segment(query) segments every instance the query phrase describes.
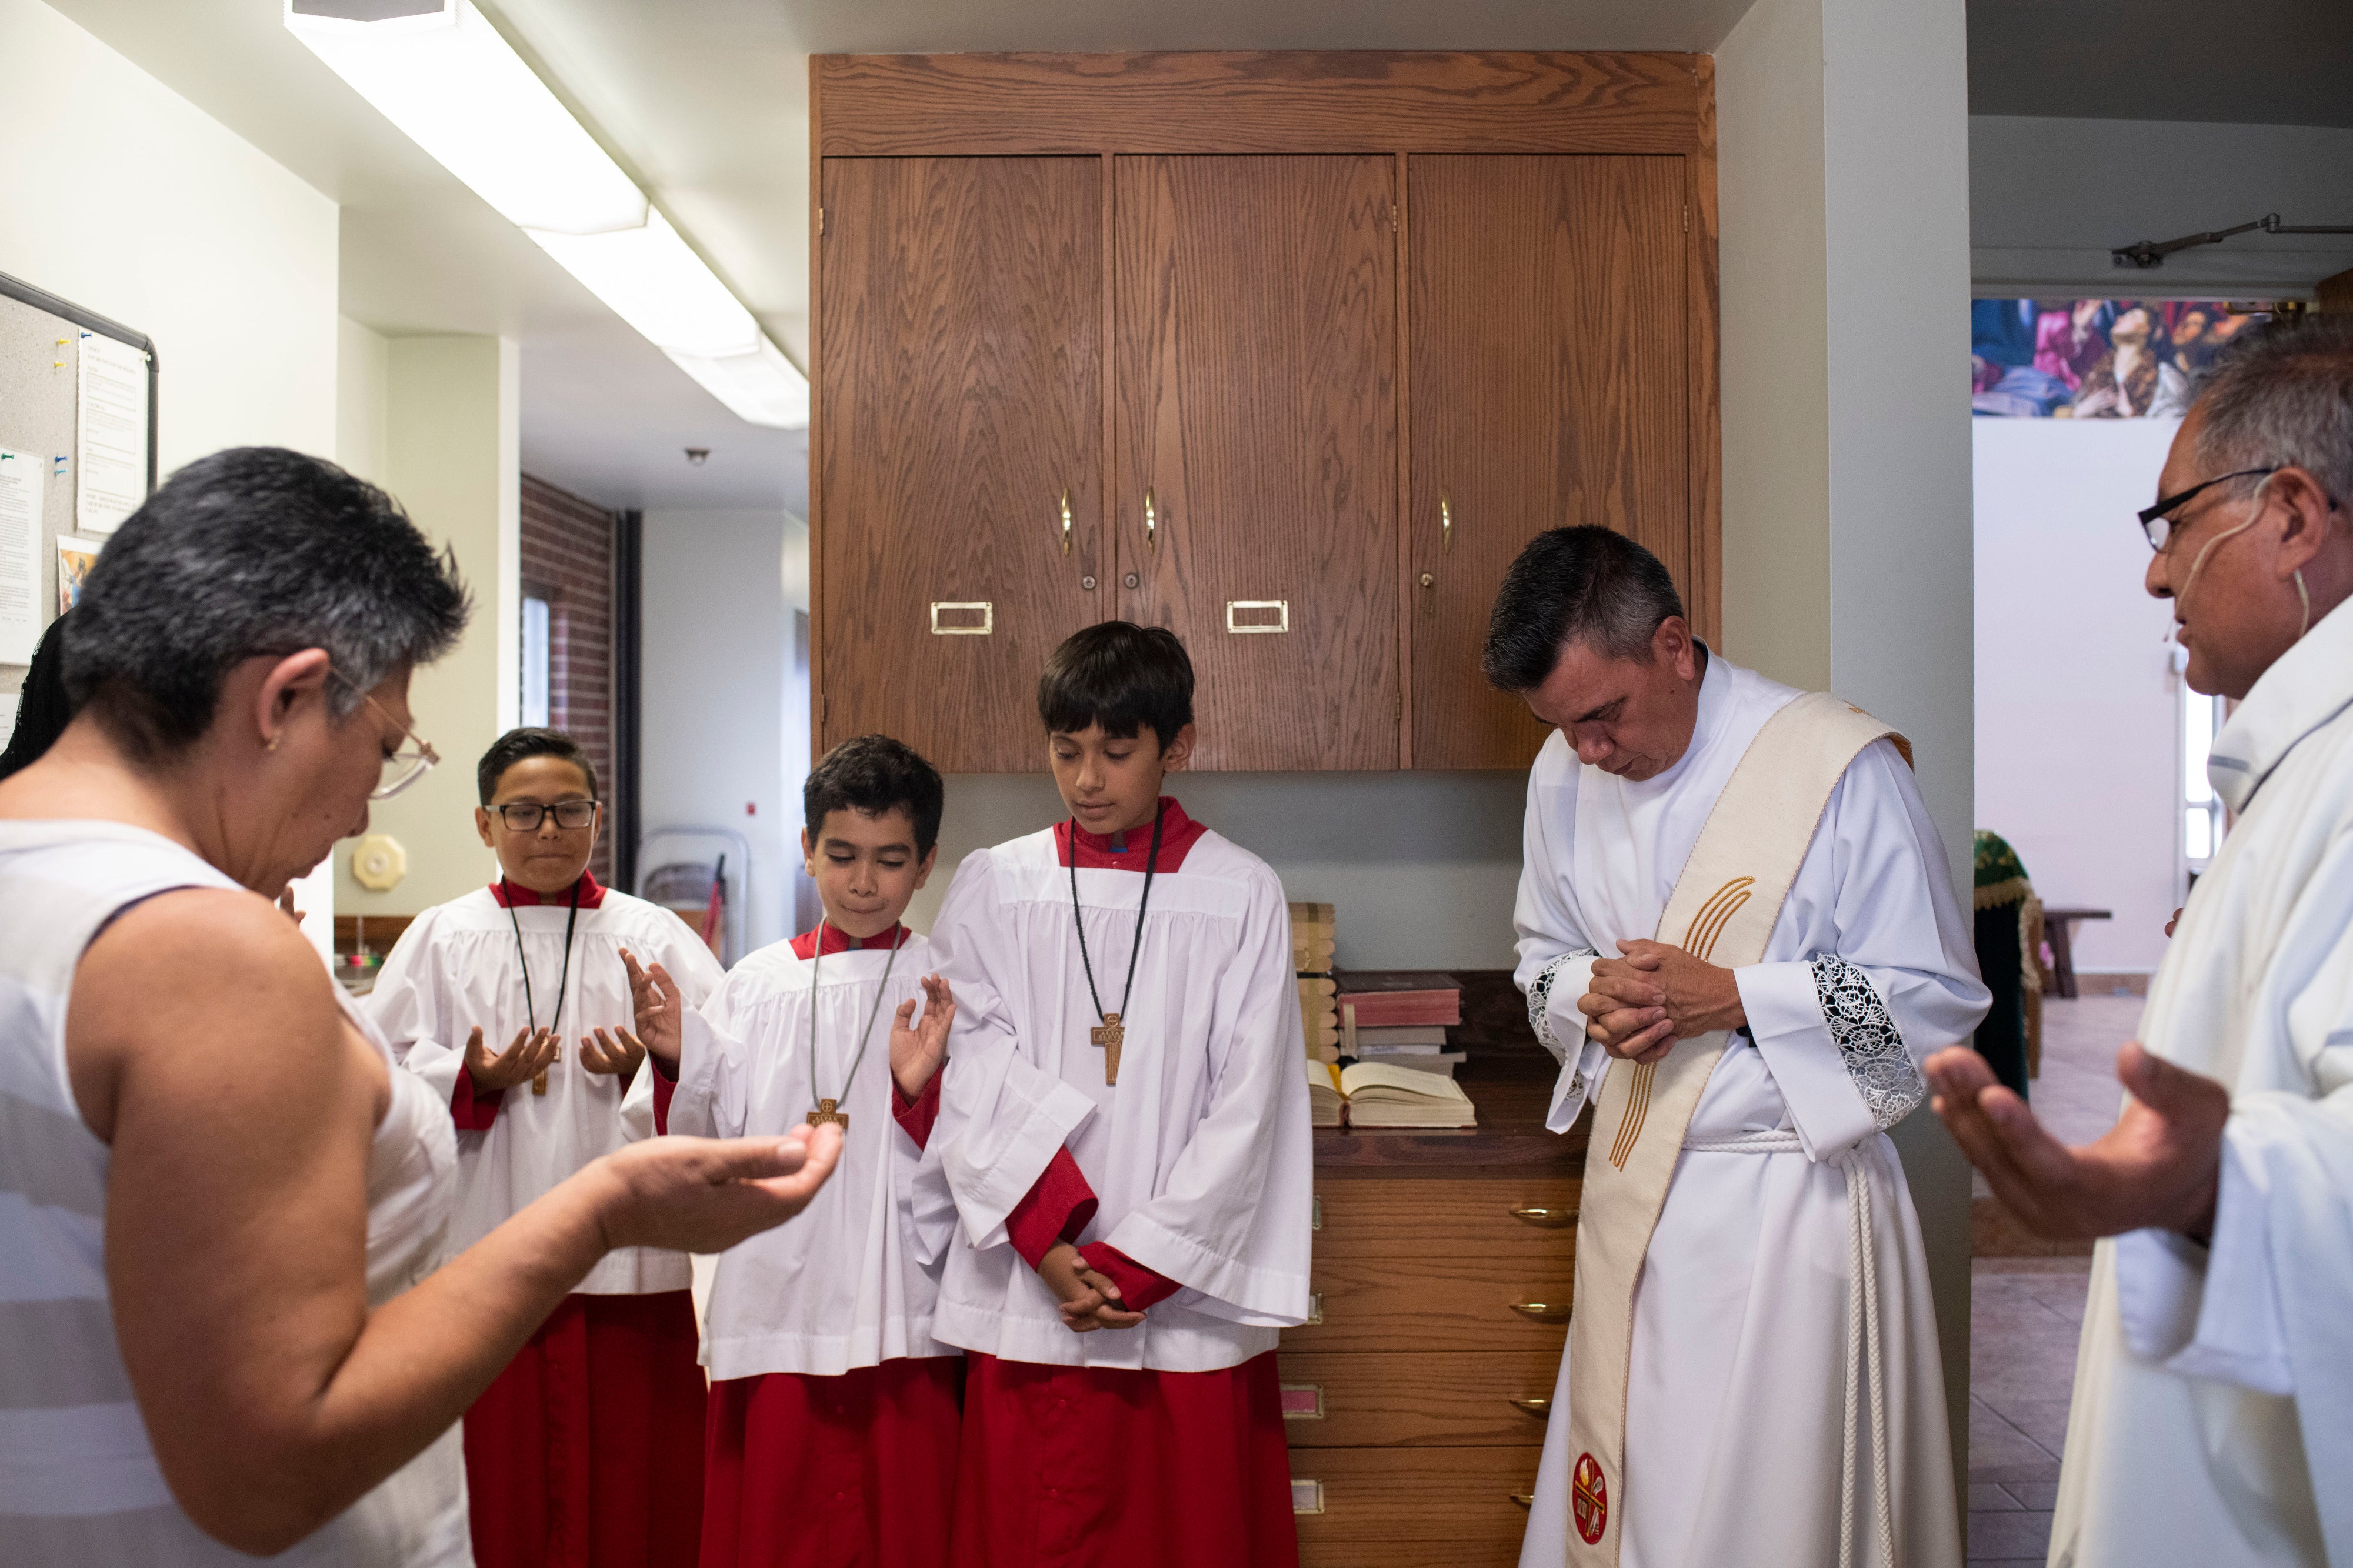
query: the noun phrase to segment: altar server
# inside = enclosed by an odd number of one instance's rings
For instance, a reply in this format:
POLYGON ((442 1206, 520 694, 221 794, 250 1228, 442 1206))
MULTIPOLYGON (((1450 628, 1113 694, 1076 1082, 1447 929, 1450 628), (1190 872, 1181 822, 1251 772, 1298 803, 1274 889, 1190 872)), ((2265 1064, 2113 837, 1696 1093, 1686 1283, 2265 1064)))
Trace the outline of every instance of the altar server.
POLYGON ((1191 818, 1159 785, 1193 749, 1192 665, 1173 633, 1113 621, 1077 632, 1054 653, 1039 686, 1049 761, 1070 818, 965 859, 934 929, 934 946, 958 1003, 938 1129, 940 1172, 916 1217, 946 1264, 934 1333, 970 1352, 955 1546, 961 1568, 1016 1568, 1115 1560, 1124 1567, 1293 1564, 1297 1554, 1274 1354, 1278 1331, 1308 1312, 1311 1135, 1284 890, 1262 861, 1191 818))
POLYGON ((1989 1000, 1975 972, 1971 929, 1898 735, 1837 699, 1799 693, 1716 657, 1693 637, 1666 569, 1639 544, 1599 526, 1541 533, 1510 568, 1494 609, 1484 658, 1488 677, 1555 727, 1530 774, 1515 926, 1531 1025, 1563 1064, 1547 1125, 1561 1133, 1596 1102, 1576 1248, 1575 1306, 1521 1563, 1701 1568, 1718 1563, 1957 1565, 1960 1553, 1937 1338, 1919 1231, 1897 1154, 1884 1133, 1925 1098, 1918 1060, 1969 1034, 1989 1000))
POLYGON ((934 1568, 948 1560, 949 1506, 955 1479, 963 1364, 955 1350, 931 1336, 938 1272, 915 1258, 909 1213, 915 1176, 926 1166, 954 999, 932 969, 932 946, 901 920, 933 868, 944 794, 939 773, 907 745, 871 734, 834 747, 807 776, 802 850, 824 910, 817 929, 744 959, 702 1009, 688 1011, 662 964, 633 970, 644 1043, 666 1079, 656 1088, 662 1131, 709 1136, 778 1133, 827 1121, 847 1124, 836 1180, 797 1224, 722 1255, 710 1290, 703 1362, 712 1378, 702 1560, 706 1568, 934 1568))
POLYGON ((2051 1562, 2095 1568, 2153 1564, 2353 1564, 2353 322, 2324 316, 2242 343, 2215 363, 2175 438, 2143 523, 2155 552, 2145 584, 2171 605, 2192 690, 2240 699, 2211 748, 2206 773, 2236 819, 2179 917, 2133 1043, 2117 1058, 2127 1098, 2117 1127, 2091 1145, 2063 1149, 1980 1063, 1948 1052, 1929 1064, 1941 1112, 2002 1200, 2031 1227, 2053 1237, 2098 1237, 2051 1541, 2051 1562))
MULTIPOLYGON (((479 762, 476 829, 501 866, 495 883, 419 914, 389 953, 367 1006, 401 1061, 430 1086, 456 1121, 462 1191, 447 1237, 451 1253, 470 1246, 592 1161, 624 1145, 627 1122, 651 1126, 653 1090, 638 1053, 594 1031, 628 1026, 632 1001, 622 948, 662 962, 691 1002, 705 998, 723 976, 711 952, 674 912, 598 885, 587 868, 602 823, 594 767, 563 731, 525 727, 499 738, 479 762)), ((702 1483, 703 1390, 686 1255, 631 1247, 615 1251, 594 1268, 466 1415, 464 1436, 475 1556, 483 1568, 672 1568, 695 1562, 702 1483)))

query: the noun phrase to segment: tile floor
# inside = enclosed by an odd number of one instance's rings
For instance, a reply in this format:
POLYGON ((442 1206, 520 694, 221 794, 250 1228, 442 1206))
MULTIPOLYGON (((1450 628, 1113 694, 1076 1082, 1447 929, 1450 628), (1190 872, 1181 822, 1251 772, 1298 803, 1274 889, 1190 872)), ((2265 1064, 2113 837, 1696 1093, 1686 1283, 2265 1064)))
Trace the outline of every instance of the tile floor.
MULTIPOLYGON (((1968 1563, 2041 1563, 2045 1560, 2091 1259, 2087 1257, 1979 1258, 1973 1260, 1968 1478, 1968 1563)), ((2135 996, 2085 994, 2073 1000, 2046 997, 2042 1073, 2030 1092, 2036 1110, 2060 1136, 2076 1143, 2096 1138, 2114 1121, 2120 1095, 2113 1075, 2113 1054, 2136 1026, 2143 1002, 2135 996)))

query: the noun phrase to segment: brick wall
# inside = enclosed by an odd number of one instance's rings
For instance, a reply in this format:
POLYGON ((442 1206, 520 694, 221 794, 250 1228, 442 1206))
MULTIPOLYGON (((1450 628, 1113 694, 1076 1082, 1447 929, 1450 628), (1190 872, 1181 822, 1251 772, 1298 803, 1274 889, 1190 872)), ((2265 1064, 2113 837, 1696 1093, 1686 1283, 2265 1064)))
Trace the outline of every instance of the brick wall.
POLYGON ((605 828, 591 866, 600 881, 610 883, 613 868, 613 821, 612 608, 612 560, 615 516, 587 500, 525 474, 521 486, 521 574, 526 594, 543 595, 550 604, 550 723, 573 734, 594 763, 607 804, 605 828))

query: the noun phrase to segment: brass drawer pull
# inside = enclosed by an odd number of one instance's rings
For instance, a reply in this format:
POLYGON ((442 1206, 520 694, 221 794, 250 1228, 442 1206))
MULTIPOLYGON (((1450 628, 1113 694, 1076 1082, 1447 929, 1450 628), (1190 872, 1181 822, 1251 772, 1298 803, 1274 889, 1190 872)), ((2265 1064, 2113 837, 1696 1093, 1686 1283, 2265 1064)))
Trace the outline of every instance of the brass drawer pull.
POLYGON ((1147 550, 1151 551, 1156 548, 1157 518, 1154 490, 1148 487, 1144 495, 1144 517, 1147 538, 1147 550))
POLYGON ((1072 542, 1072 520, 1070 493, 1066 489, 1061 492, 1060 505, 1060 553, 1066 558, 1071 554, 1072 542))
POLYGON ((1325 1511, 1324 1487, 1320 1480, 1294 1479, 1291 1482, 1293 1509, 1295 1515, 1320 1515, 1325 1511))
POLYGON ((1279 1385, 1279 1401, 1282 1416, 1286 1421, 1324 1420, 1326 1415, 1324 1405, 1324 1392, 1321 1385, 1283 1384, 1279 1385))
POLYGON ((1323 1227, 1323 1220, 1321 1211, 1320 1194, 1311 1198, 1311 1231, 1320 1231, 1323 1227))
POLYGON ((1305 1321, 1307 1325, 1321 1325, 1324 1320, 1323 1295, 1319 1292, 1311 1292, 1309 1299, 1308 1313, 1305 1321))
POLYGON ((1570 1317, 1570 1308, 1567 1305, 1540 1302, 1517 1302, 1511 1304, 1511 1310, 1534 1321, 1547 1323, 1566 1322, 1570 1317))
POLYGON ((1512 1501, 1524 1509, 1531 1510, 1535 1500, 1533 1493, 1514 1492, 1509 1495, 1512 1501))
POLYGON ((1548 1397, 1513 1398, 1510 1402, 1515 1408, 1541 1419, 1548 1418, 1551 1402, 1548 1397))
POLYGON ((1451 498, 1446 491, 1441 490, 1440 504, 1441 525, 1441 553, 1451 553, 1452 525, 1451 498))
POLYGON ((987 602, 933 602, 930 605, 930 630, 934 635, 964 635, 985 636, 993 634, 993 604, 987 602), (955 624, 943 624, 943 612, 958 618, 955 624), (976 622, 968 618, 977 616, 976 622))
POLYGON ((1514 1207, 1508 1211, 1512 1216, 1532 1225, 1551 1228, 1559 1228, 1574 1224, 1577 1216, 1577 1210, 1539 1206, 1514 1207))
POLYGON ((1287 601, 1228 601, 1225 606, 1225 629, 1230 634, 1282 634, 1289 631, 1289 613, 1287 601), (1253 617, 1246 621, 1238 620, 1238 613, 1253 617))

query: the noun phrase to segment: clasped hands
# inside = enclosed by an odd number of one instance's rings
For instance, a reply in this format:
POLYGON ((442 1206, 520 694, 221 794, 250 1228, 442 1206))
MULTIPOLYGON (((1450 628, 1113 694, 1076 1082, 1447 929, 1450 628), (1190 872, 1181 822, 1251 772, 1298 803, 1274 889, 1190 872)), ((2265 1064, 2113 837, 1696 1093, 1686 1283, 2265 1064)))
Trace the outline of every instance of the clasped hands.
POLYGON ((1089 1266, 1074 1243, 1059 1240, 1047 1252, 1038 1265, 1038 1274, 1058 1298, 1062 1322, 1076 1334, 1104 1329, 1127 1329, 1145 1322, 1145 1313, 1121 1308, 1122 1293, 1115 1283, 1089 1266))
POLYGON ((1596 959, 1588 991, 1577 1000, 1578 1010, 1588 1017, 1587 1033, 1611 1056, 1642 1064, 1664 1058, 1676 1040, 1742 1026, 1746 1021, 1734 971, 1713 965, 1682 949, 1649 940, 1618 941, 1621 957, 1596 959))

